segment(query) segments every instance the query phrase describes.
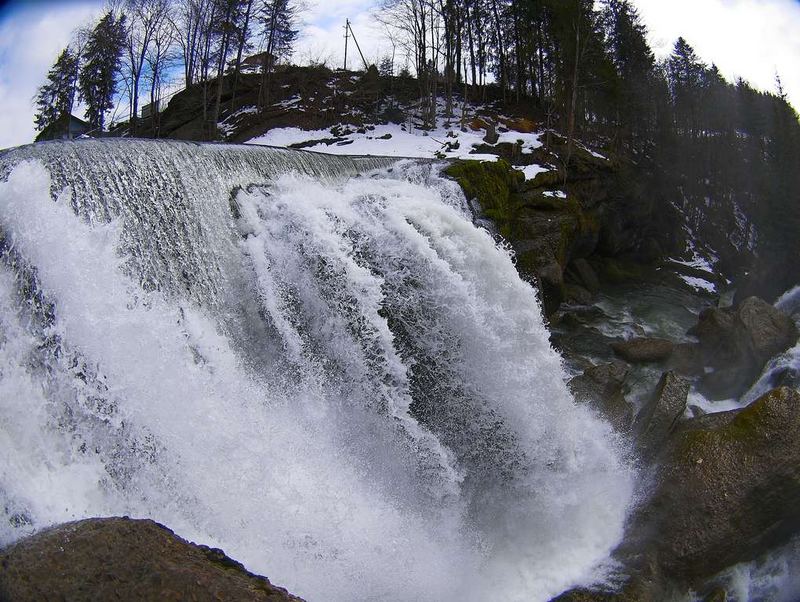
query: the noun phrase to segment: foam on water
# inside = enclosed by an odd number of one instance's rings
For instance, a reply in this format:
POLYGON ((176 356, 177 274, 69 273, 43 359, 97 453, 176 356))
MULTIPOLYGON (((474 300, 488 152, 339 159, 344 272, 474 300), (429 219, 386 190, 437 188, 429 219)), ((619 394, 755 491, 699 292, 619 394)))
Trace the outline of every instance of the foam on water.
POLYGON ((519 279, 506 251, 470 220, 464 197, 429 165, 407 165, 357 178, 357 172, 386 165, 270 150, 155 143, 92 143, 29 148, 0 157, 0 252, 0 499, 0 546, 50 524, 83 517, 118 514, 155 518, 187 538, 222 547, 246 566, 310 600, 544 600, 573 584, 602 578, 601 566, 621 536, 634 479, 608 426, 570 399, 559 356, 551 349, 533 289, 519 279))

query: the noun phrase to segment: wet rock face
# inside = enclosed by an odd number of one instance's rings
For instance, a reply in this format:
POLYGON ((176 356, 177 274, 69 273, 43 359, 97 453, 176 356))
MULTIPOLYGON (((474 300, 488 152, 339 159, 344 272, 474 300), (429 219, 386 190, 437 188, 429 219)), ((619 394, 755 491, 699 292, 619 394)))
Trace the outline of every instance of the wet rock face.
POLYGON ((591 293, 595 294, 599 292, 601 287, 599 279, 596 273, 587 260, 583 258, 579 258, 572 262, 571 267, 575 272, 577 277, 576 280, 591 293))
POLYGON ((666 372, 662 376, 652 397, 639 414, 637 421, 639 433, 638 442, 640 447, 649 455, 655 452, 671 433, 686 409, 688 394, 691 386, 688 380, 672 372, 666 372))
POLYGON ((272 585, 267 578, 250 573, 220 550, 192 544, 178 537, 170 530, 150 520, 134 520, 126 518, 101 518, 68 523, 24 539, 0 552, 0 600, 26 601, 49 600, 67 600, 74 602, 85 600, 259 600, 271 602, 303 602, 283 589, 272 585))
POLYGON ((592 366, 586 369, 583 374, 576 377, 570 381, 569 386, 577 401, 592 404, 620 431, 626 430, 631 426, 633 409, 624 396, 626 391, 626 382, 629 370, 624 362, 617 360, 611 363, 592 366))
POLYGON ((704 394, 715 399, 721 399, 740 396, 756 378, 770 358, 786 350, 797 342, 798 332, 792 318, 755 296, 746 299, 735 308, 723 309, 712 308, 701 313, 697 324, 689 333, 698 337, 703 364, 712 370, 701 380, 700 387, 704 394))
POLYGON ((651 526, 658 565, 665 576, 673 580, 694 583, 734 564, 753 559, 786 541, 800 530, 800 391, 781 387, 772 391, 742 410, 710 415, 687 421, 673 437, 663 459, 661 480, 648 511, 656 518, 651 526))
POLYGON ((615 354, 629 362, 634 363, 646 363, 663 361, 669 358, 673 351, 675 345, 670 341, 664 339, 654 338, 638 338, 615 343, 614 342, 611 346, 615 354))

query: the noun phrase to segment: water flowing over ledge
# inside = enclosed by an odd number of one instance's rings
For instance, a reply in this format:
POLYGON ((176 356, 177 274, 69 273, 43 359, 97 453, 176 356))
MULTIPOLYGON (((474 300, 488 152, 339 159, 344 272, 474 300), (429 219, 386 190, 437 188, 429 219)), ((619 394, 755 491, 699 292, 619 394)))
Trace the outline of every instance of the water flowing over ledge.
POLYGON ((574 403, 564 383, 561 360, 550 346, 534 291, 518 277, 507 251, 473 223, 465 200, 454 183, 439 178, 436 166, 377 158, 330 157, 277 149, 144 141, 83 141, 22 147, 0 155, 0 451, 1 545, 52 523, 89 516, 120 514, 154 518, 189 538, 209 542, 309 600, 543 600, 576 583, 604 577, 603 562, 620 538, 633 490, 633 476, 608 425, 574 403))

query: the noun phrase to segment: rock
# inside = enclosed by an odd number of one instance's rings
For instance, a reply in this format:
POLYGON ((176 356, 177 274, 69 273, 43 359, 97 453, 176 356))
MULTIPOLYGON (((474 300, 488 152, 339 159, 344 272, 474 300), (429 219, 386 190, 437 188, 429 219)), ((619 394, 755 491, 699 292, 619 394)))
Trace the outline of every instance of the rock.
POLYGON ((494 123, 487 122, 486 127, 486 133, 483 139, 483 141, 489 144, 493 145, 497 143, 499 139, 499 135, 497 132, 496 127, 494 123))
POLYGON ((669 367, 681 374, 688 376, 698 376, 703 374, 703 358, 701 349, 699 345, 695 343, 682 343, 674 345, 672 353, 669 358, 669 367))
POLYGON ((650 454, 656 450, 667 438, 686 409, 688 394, 691 386, 688 380, 670 371, 663 373, 653 395, 637 417, 637 423, 639 434, 639 445, 650 454))
POLYGON ((629 372, 628 366, 623 362, 617 360, 611 363, 597 365, 586 369, 583 374, 572 379, 569 384, 574 396, 582 401, 593 399, 607 400, 622 392, 629 372))
POLYGON ((737 316, 738 320, 743 326, 748 336, 757 363, 761 364, 761 368, 772 357, 784 351, 794 344, 798 338, 798 331, 792 319, 787 315, 765 301, 757 297, 751 297, 744 300, 738 307, 737 316))
POLYGON ((721 399, 739 396, 750 386, 771 358, 792 346, 797 341, 798 331, 791 318, 771 305, 756 297, 749 297, 733 308, 711 308, 701 312, 697 324, 688 332, 698 337, 703 365, 709 368, 708 373, 701 380, 700 387, 704 394, 713 399, 721 399))
POLYGON ((611 591, 600 589, 577 588, 569 590, 550 600, 550 602, 659 602, 666 600, 673 599, 674 593, 665 591, 655 584, 642 579, 634 579, 622 585, 618 591, 611 591))
POLYGON ((622 284, 633 281, 639 281, 643 279, 645 275, 645 271, 644 267, 636 263, 609 258, 605 258, 600 266, 601 274, 604 280, 612 284, 622 284))
POLYGON ((551 315, 557 310, 565 295, 562 270, 558 263, 552 261, 540 268, 537 273, 542 300, 543 308, 547 316, 551 315))
POLYGON ((589 291, 596 294, 600 289, 600 284, 598 276, 586 259, 580 258, 573 261, 571 264, 578 276, 581 284, 589 291))
POLYGON ((645 363, 663 361, 669 358, 674 348, 674 343, 664 339, 642 337, 610 344, 615 354, 632 363, 645 363))
POLYGON ((633 413, 631 405, 625 398, 626 384, 629 368, 624 362, 617 360, 610 363, 592 366, 584 370, 583 374, 574 378, 568 383, 576 401, 593 404, 619 431, 626 431, 632 423, 633 413))
POLYGON ((69 600, 73 602, 84 600, 262 600, 272 602, 303 602, 283 589, 272 585, 267 578, 250 573, 239 563, 226 556, 222 550, 195 545, 176 536, 171 530, 150 520, 134 520, 127 518, 100 518, 67 523, 24 539, 0 552, 0 600, 28 601, 43 600, 69 600))
POLYGON ((565 284, 565 300, 574 302, 580 305, 590 305, 592 301, 593 297, 592 293, 580 285, 572 284, 565 284))
POLYGON ((707 371, 701 378, 698 384, 698 388, 704 396, 712 400, 721 400, 737 398, 748 389, 749 385, 756 379, 758 371, 749 367, 743 369, 740 363, 734 363, 728 367, 707 371))
POLYGON ((639 246, 637 255, 637 259, 647 264, 654 263, 663 257, 664 257, 665 253, 660 243, 653 238, 646 238, 639 246))
POLYGON ((694 585, 734 564, 754 559, 771 549, 786 542, 800 530, 800 391, 781 387, 770 392, 740 411, 711 414, 686 421, 674 435, 663 457, 661 477, 648 511, 652 519, 649 527, 659 566, 666 578, 694 585))

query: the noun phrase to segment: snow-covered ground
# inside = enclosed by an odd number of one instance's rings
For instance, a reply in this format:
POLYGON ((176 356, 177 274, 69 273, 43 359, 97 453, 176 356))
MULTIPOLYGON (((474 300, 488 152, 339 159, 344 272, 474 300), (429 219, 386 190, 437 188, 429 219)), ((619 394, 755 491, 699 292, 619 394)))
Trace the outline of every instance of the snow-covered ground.
POLYGON ((705 292, 712 294, 716 293, 716 288, 713 283, 701 278, 682 274, 677 275, 687 284, 698 291, 705 292))
POLYGON ((514 168, 523 172, 525 176, 526 180, 533 180, 538 174, 550 171, 556 168, 534 164, 533 165, 519 166, 514 168))
POLYGON ((673 264, 685 266, 691 268, 696 271, 696 275, 677 274, 685 283, 697 291, 713 294, 717 292, 714 282, 717 271, 715 266, 718 261, 718 257, 712 252, 706 249, 701 251, 696 243, 696 238, 694 233, 688 226, 684 226, 687 233, 686 244, 687 242, 687 255, 691 253, 691 259, 669 258, 667 261, 673 264), (703 273, 708 274, 708 278, 702 277, 703 273))
MULTIPOLYGON (((377 125, 371 130, 360 133, 352 126, 341 126, 342 133, 337 136, 328 129, 314 130, 304 130, 294 127, 272 129, 262 136, 249 140, 247 144, 264 145, 286 147, 314 141, 319 142, 303 147, 309 150, 332 154, 392 156, 418 158, 455 158, 494 161, 499 157, 493 154, 471 152, 475 147, 484 144, 485 131, 481 130, 463 132, 456 128, 440 127, 431 131, 414 129, 404 124, 394 124, 377 125), (331 138, 344 138, 340 141, 329 144, 331 138)), ((519 143, 523 154, 529 153, 542 146, 539 133, 528 133, 510 131, 499 133, 499 142, 519 143)), ((542 171, 550 171, 547 167, 535 165, 525 167, 526 178, 530 179, 542 171)))

